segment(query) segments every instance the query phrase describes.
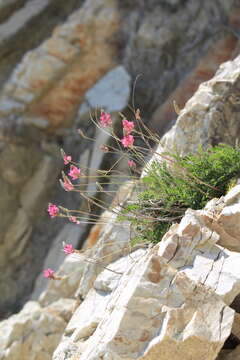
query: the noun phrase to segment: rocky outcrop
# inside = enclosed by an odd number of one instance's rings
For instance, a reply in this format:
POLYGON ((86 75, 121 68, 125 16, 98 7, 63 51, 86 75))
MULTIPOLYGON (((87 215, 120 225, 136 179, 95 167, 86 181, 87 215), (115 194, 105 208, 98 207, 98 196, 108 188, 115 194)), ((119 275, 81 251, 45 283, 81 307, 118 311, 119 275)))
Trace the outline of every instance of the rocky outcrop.
MULTIPOLYGON (((218 200, 215 199, 207 204, 205 209, 195 211, 188 209, 180 225, 173 225, 172 227, 163 238, 159 246, 159 254, 167 260, 167 262, 179 271, 185 273, 189 278, 210 288, 223 299, 226 304, 229 306, 240 292, 240 273, 238 269, 238 264, 240 257, 239 250, 240 240, 237 231, 233 237, 229 233, 228 222, 222 220, 227 214, 229 222, 233 224, 233 222, 240 213, 239 198, 240 188, 237 186, 231 190, 229 194, 218 200), (228 196, 232 196, 232 205, 228 205, 228 196), (233 240, 235 245, 238 244, 238 247, 232 245, 233 240), (235 211, 231 211, 234 207, 235 211), (233 199, 233 192, 235 195, 233 199)), ((230 228, 233 232, 238 228, 237 222, 230 228)))
MULTIPOLYGON (((48 250, 52 247, 50 255, 46 261, 47 265, 56 261, 56 248, 68 229, 65 222, 50 222, 46 216, 47 201, 62 203, 69 208, 80 208, 81 204, 79 197, 70 195, 67 199, 55 182, 64 166, 59 157, 59 146, 83 164, 89 166, 103 167, 107 156, 99 152, 97 144, 109 141, 97 132, 88 117, 90 107, 105 107, 117 121, 116 112, 125 110, 129 103, 143 108, 143 118, 160 131, 173 119, 157 111, 167 104, 170 95, 178 85, 188 84, 187 75, 191 76, 196 71, 204 73, 203 64, 209 63, 203 56, 211 56, 211 70, 205 73, 204 80, 210 77, 221 62, 230 58, 237 48, 238 39, 234 32, 238 30, 238 7, 233 0, 213 2, 205 1, 158 1, 144 2, 140 0, 135 2, 111 0, 74 0, 53 2, 49 0, 8 0, 0 4, 0 85, 1 89, 0 100, 0 209, 1 217, 0 238, 0 288, 2 296, 0 300, 1 316, 8 311, 16 311, 30 293, 48 250), (86 134, 97 139, 94 147, 77 135, 76 128, 81 128, 86 134), (131 94, 131 85, 140 74, 144 75, 137 80, 134 95, 131 94), (152 113, 159 114, 152 119, 152 113)), ((76 243, 83 243, 90 228, 83 226, 72 230, 76 243)), ((35 285, 33 299, 37 298, 44 285, 39 279, 35 285)), ((196 88, 186 86, 185 97, 190 97, 196 88)), ((91 185, 85 184, 89 191, 94 191, 91 185)))
POLYGON ((60 300, 43 309, 37 302, 28 302, 19 314, 13 316, 7 320, 0 323, 0 359, 42 360, 45 359, 51 359, 51 354, 61 338, 61 334, 65 327, 72 313, 71 312, 73 308, 73 301, 69 300, 60 300))
MULTIPOLYGON (((34 340, 38 334, 27 337, 26 333, 31 332, 40 316, 41 322, 37 325, 41 332, 41 345, 38 350, 42 360, 47 358, 57 344, 63 331, 64 335, 53 355, 53 359, 97 359, 110 357, 114 359, 132 358, 147 359, 157 359, 160 353, 164 360, 170 356, 177 360, 181 358, 188 359, 196 358, 215 359, 231 332, 238 334, 239 326, 236 332, 234 309, 230 307, 240 291, 240 274, 238 268, 240 253, 226 249, 232 245, 227 243, 227 238, 221 236, 229 231, 221 220, 224 214, 228 214, 230 223, 240 212, 240 189, 238 184, 224 197, 210 201, 203 210, 188 210, 179 225, 173 225, 159 244, 153 247, 142 246, 131 248, 128 242, 129 237, 119 239, 114 217, 102 234, 101 242, 80 256, 71 255, 66 260, 59 274, 64 280, 50 282, 48 288, 41 297, 41 306, 37 303, 29 303, 20 313, 1 323, 0 332, 4 334, 2 338, 3 346, 2 355, 4 360, 13 358, 17 352, 24 358, 38 359, 35 351, 28 352, 30 347, 35 349, 34 340), (68 320, 75 308, 76 310, 65 330, 61 318, 68 320), (52 334, 51 343, 45 333, 45 327, 52 334), (214 220, 219 227, 213 231, 212 226, 214 220), (72 299, 76 290, 78 301, 72 299), (225 241, 224 247, 220 246, 221 240, 225 241), (56 301, 57 296, 62 298, 60 302, 56 301), (234 212, 230 214, 230 208, 235 208, 234 212), (84 264, 90 264, 86 269, 84 264)), ((226 360, 239 351, 235 349, 232 354, 228 350, 226 360)))
POLYGON ((239 136, 240 129, 239 124, 239 94, 240 78, 239 69, 240 57, 221 65, 214 78, 207 82, 200 85, 193 97, 188 101, 185 107, 181 112, 176 123, 170 131, 165 135, 161 141, 161 145, 165 148, 173 149, 173 145, 184 154, 190 151, 195 151, 197 145, 200 144, 204 147, 211 145, 215 145, 222 142, 234 145, 239 136))
MULTIPOLYGON (((237 229, 239 212, 239 186, 235 186, 224 198, 211 201, 204 210, 188 210, 180 225, 173 225, 156 248, 148 250, 144 249, 138 250, 115 261, 102 259, 103 255, 101 241, 95 251, 96 259, 100 264, 94 264, 95 271, 88 270, 81 280, 77 292, 80 299, 84 299, 68 325, 62 340, 54 355, 54 360, 63 358, 67 359, 74 355, 81 358, 92 359, 104 358, 109 356, 113 358, 157 358, 160 353, 167 358, 176 356, 175 359, 201 356, 204 358, 215 359, 223 344, 232 331, 234 322, 233 312, 229 307, 240 292, 239 284, 240 276, 237 265, 239 261, 239 234, 237 229), (195 298, 194 291, 199 291, 198 286, 205 291, 210 292, 206 298, 207 306, 202 299, 200 304, 207 308, 207 314, 197 306, 198 310, 189 310, 185 299, 175 283, 185 280, 193 284, 191 299, 195 298), (187 325, 180 330, 177 325, 178 314, 173 302, 179 300, 181 311, 195 315, 187 320, 187 325), (158 295, 157 304, 161 320, 153 330, 149 324, 158 316, 153 312, 154 307, 152 282, 155 286, 158 295), (230 311, 223 329, 228 329, 225 339, 220 341, 222 334, 221 326, 225 310, 230 311), (214 306, 213 312, 217 317, 211 316, 211 301, 211 299, 222 302, 220 313, 214 306), (155 256, 159 266, 148 265, 152 262, 146 260, 155 256), (171 303, 171 286, 175 286, 174 299, 171 303), (167 282, 167 274, 174 272, 172 281, 167 282), (86 316, 87 308, 91 309, 93 303, 95 308, 100 310, 90 311, 86 316), (170 321, 173 306, 175 315, 174 320, 170 321), (149 327, 145 330, 144 323, 147 317, 149 327), (211 319, 211 325, 200 319, 211 319), (138 308, 143 300, 142 312, 138 308), (148 286, 152 288, 145 297, 148 286), (108 268, 101 272, 101 265, 108 268), (136 323, 139 327, 139 335, 136 329, 136 323), (165 276, 160 276, 162 270, 165 276), (141 254, 136 261, 137 254, 141 254), (170 331, 176 331, 176 335, 170 331), (165 320, 166 311, 168 315, 165 320)), ((205 146, 207 142, 211 145, 211 137, 199 136, 204 126, 210 129, 216 119, 214 115, 222 94, 225 100, 225 90, 219 94, 218 82, 220 73, 221 83, 229 84, 227 96, 232 96, 237 92, 239 77, 233 70, 238 68, 239 57, 234 62, 225 64, 211 81, 200 87, 199 94, 203 89, 211 94, 211 106, 205 106, 205 96, 199 96, 197 92, 180 115, 175 127, 164 137, 158 150, 171 148, 171 144, 179 144, 178 149, 187 152, 187 143, 193 152, 199 144, 205 146), (192 128, 188 131, 181 131, 184 120, 189 121, 192 114, 192 128), (200 110, 199 121, 194 121, 200 110), (198 136, 194 144, 192 140, 194 135, 198 136)), ((106 227, 107 238, 111 238, 111 248, 115 242, 119 247, 121 243, 117 236, 112 237, 106 227)), ((227 117, 222 129, 223 137, 227 135, 225 128, 228 124, 227 117)), ((131 252, 126 242, 122 251, 127 248, 131 252)), ((232 104, 228 109, 234 110, 234 102, 232 104)), ((237 112, 234 123, 237 127, 237 112)), ((185 285, 181 284, 180 287, 185 289, 185 285)), ((113 234, 117 227, 113 226, 113 234)), ((184 319, 183 313, 179 319, 184 319)))
MULTIPOLYGON (((238 185, 224 197, 210 201, 203 210, 188 210, 179 225, 173 225, 159 244, 152 248, 131 249, 126 242, 119 259, 114 261, 107 261, 99 252, 103 245, 102 239, 94 251, 96 256, 87 254, 89 261, 94 259, 99 270, 96 277, 97 272, 88 270, 88 279, 83 273, 77 292, 84 300, 74 314, 65 330, 63 338, 52 359, 70 359, 74 355, 82 359, 97 359, 111 357, 115 359, 131 358, 148 359, 157 359, 160 353, 163 359, 171 357, 177 360, 181 358, 188 359, 196 358, 215 359, 218 353, 234 328, 234 310, 229 307, 240 292, 240 276, 238 265, 240 256, 239 252, 228 250, 232 245, 228 241, 226 223, 220 219, 227 213, 230 224, 240 212, 240 189, 238 185), (215 221, 219 227, 212 228, 215 221), (93 284, 84 292, 88 284, 93 284), (230 213, 231 208, 236 210, 230 213), (129 253, 124 255, 124 250, 129 253)), ((113 256, 120 256, 115 247, 122 245, 115 233, 116 225, 112 224, 111 250, 115 242, 113 256)), ((238 236, 234 239, 239 242, 238 236)), ((108 251, 106 240, 106 251, 108 251)), ((231 230, 235 230, 234 225, 231 230)))
MULTIPOLYGON (((211 360, 216 359, 225 342, 233 336, 239 341, 240 331, 237 300, 240 292, 239 253, 239 242, 240 186, 235 186, 225 197, 211 200, 203 210, 188 210, 180 224, 173 225, 158 245, 153 247, 144 245, 130 247, 130 226, 127 222, 118 224, 117 219, 120 204, 133 195, 133 186, 129 183, 123 192, 124 196, 112 206, 112 211, 104 212, 99 223, 107 223, 96 231, 100 235, 96 245, 77 256, 73 254, 65 260, 58 273, 62 280, 51 281, 36 303, 31 303, 19 313, 2 322, 0 329, 4 334, 1 357, 6 360, 16 357, 16 351, 24 358, 31 358, 28 350, 35 342, 35 337, 25 337, 35 327, 46 329, 43 323, 36 325, 32 317, 51 321, 52 346, 48 348, 48 342, 45 330, 41 332, 42 339, 40 351, 41 360, 50 359, 54 350, 53 360, 92 359, 157 359, 160 353, 163 359, 186 359, 199 358, 211 360), (27 320, 21 328, 22 316, 27 320), (59 312, 67 315, 67 321, 59 312), (74 315, 68 323, 72 310, 74 315), (61 306, 57 301, 58 297, 62 302, 61 306), (21 329, 16 336, 15 329, 21 329), (50 349, 44 353, 45 348, 50 349)), ((183 153, 195 150, 200 143, 204 146, 214 144, 213 134, 223 134, 221 140, 233 144, 232 137, 238 134, 237 90, 239 86, 239 68, 240 56, 233 61, 224 64, 213 79, 202 85, 180 114, 174 127, 162 138, 155 158, 161 158, 158 153, 176 146, 183 153), (224 115, 224 120, 219 126, 220 107, 224 115), (235 128, 235 134, 229 135, 227 128, 235 128)), ((79 112, 85 116, 87 106, 98 99, 98 95, 106 85, 103 78, 94 88, 87 92, 79 112)), ((126 90, 122 92, 123 100, 120 104, 123 108, 129 92, 129 78, 125 69, 117 67, 107 74, 105 80, 120 72, 126 90)), ((74 236, 77 244, 80 227, 72 228, 64 228, 64 237, 74 236)), ((34 198, 28 197, 24 204, 30 215, 35 209, 31 207, 34 198)), ((237 348, 232 352, 227 352, 227 357, 238 352, 237 348)), ((10 171, 6 179, 15 180, 10 171)), ((37 359, 37 354, 31 350, 32 359, 37 359)), ((113 109, 108 111, 116 111, 117 106, 113 109)), ((220 356, 226 352, 224 348, 220 356)), ((88 161, 94 161, 91 156, 88 161)))
MULTIPOLYGON (((199 356, 206 359, 214 359, 226 338, 230 334, 234 311, 226 306, 214 293, 191 281, 184 275, 179 273, 164 262, 162 258, 157 256, 153 250, 144 255, 140 253, 137 258, 132 253, 135 263, 130 264, 131 260, 127 259, 129 266, 125 274, 114 279, 111 275, 104 274, 96 280, 95 285, 66 328, 65 333, 71 340, 69 341, 70 353, 72 348, 71 341, 83 348, 84 339, 89 338, 80 359, 97 359, 111 357, 117 359, 130 358, 153 359, 158 358, 160 353, 163 359, 168 359, 170 355, 175 359, 183 358, 190 359, 199 356), (86 316, 86 312, 93 303, 95 311, 90 311, 92 317, 86 316), (109 300, 105 293, 113 292, 109 300), (201 318, 207 318, 211 321, 201 322, 201 318), (116 291, 113 286, 116 281, 118 286, 116 291), (113 278, 109 282, 109 276, 113 278)), ((61 359, 63 347, 66 355, 66 339, 55 352, 53 359, 61 359)), ((111 269, 117 269, 117 263, 111 269)), ((118 269, 124 269, 120 265, 118 269)))

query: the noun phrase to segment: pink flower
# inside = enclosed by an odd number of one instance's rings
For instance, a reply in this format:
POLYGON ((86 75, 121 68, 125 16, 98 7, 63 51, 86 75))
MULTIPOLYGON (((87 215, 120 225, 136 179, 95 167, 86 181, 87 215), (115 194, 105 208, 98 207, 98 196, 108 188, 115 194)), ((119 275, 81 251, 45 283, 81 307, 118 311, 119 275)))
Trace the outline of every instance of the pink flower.
POLYGON ((67 156, 66 153, 63 157, 64 163, 66 165, 70 162, 72 161, 72 157, 71 156, 67 156))
POLYGON ((130 135, 125 135, 121 141, 122 144, 125 148, 130 147, 130 148, 132 147, 134 142, 134 138, 133 136, 129 134, 130 135))
POLYGON ((78 179, 81 173, 81 169, 80 169, 75 166, 71 165, 70 167, 70 171, 69 171, 68 175, 74 180, 78 179))
POLYGON ((70 162, 71 162, 72 159, 71 156, 66 155, 63 149, 60 150, 63 160, 64 160, 64 164, 66 165, 70 162))
POLYGON ((100 122, 101 126, 104 127, 110 126, 112 123, 111 115, 110 114, 103 111, 101 111, 100 122))
POLYGON ((50 268, 46 269, 43 271, 43 276, 46 278, 54 279, 54 274, 55 274, 54 270, 53 270, 50 268))
POLYGON ((126 120, 128 119, 123 119, 122 122, 123 130, 125 135, 129 135, 133 130, 135 125, 134 124, 133 122, 126 120))
POLYGON ((51 218, 56 217, 59 213, 59 208, 54 204, 49 203, 48 208, 48 212, 51 217, 51 218))
POLYGON ((75 249, 74 249, 72 244, 65 244, 63 250, 65 253, 66 254, 71 254, 75 252, 75 249))
POLYGON ((70 191, 74 189, 74 187, 70 180, 66 178, 64 178, 64 181, 60 180, 60 182, 65 191, 70 191))
POLYGON ((80 220, 79 222, 75 216, 70 216, 69 219, 71 222, 78 224, 80 224, 80 220))
POLYGON ((132 168, 136 167, 136 163, 132 160, 128 160, 128 165, 131 169, 132 168))

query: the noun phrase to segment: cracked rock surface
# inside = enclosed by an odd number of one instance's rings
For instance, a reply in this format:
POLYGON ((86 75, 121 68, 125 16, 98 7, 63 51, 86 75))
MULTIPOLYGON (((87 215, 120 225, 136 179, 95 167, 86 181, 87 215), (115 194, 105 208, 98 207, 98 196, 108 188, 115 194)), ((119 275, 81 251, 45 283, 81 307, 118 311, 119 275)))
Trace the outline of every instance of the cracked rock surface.
MULTIPOLYGON (((161 114, 162 105, 172 107, 170 96, 180 84, 186 83, 183 92, 187 100, 194 92, 197 86, 188 86, 189 81, 186 76, 190 76, 194 85, 211 78, 221 62, 231 59, 237 48, 238 38, 233 31, 238 25, 238 7, 233 0, 204 1, 160 0, 143 1, 113 0, 0 0, 0 199, 1 224, 0 229, 0 317, 19 310, 34 288, 33 299, 37 298, 43 284, 35 281, 42 269, 48 250, 52 253, 57 249, 58 239, 64 236, 66 223, 49 221, 46 214, 47 202, 55 202, 69 208, 79 208, 81 204, 78 196, 62 194, 57 181, 64 167, 59 155, 59 148, 63 147, 76 160, 87 166, 96 166, 102 168, 106 155, 98 152, 98 143, 109 140, 101 137, 89 120, 89 109, 96 106, 106 108, 118 122, 117 111, 123 112, 132 101, 132 85, 141 73, 134 96, 136 107, 141 107, 144 120, 161 134, 165 125, 170 126, 176 119, 176 114, 170 118, 167 113, 161 114), (80 138, 76 132, 79 127, 87 136, 97 138, 95 147, 80 138)), ((89 230, 85 227, 73 234, 79 245, 84 241, 89 230)), ((230 96, 226 110, 218 109, 227 118, 232 105, 237 110, 236 98, 230 96)), ((236 132, 235 114, 231 113, 232 128, 236 132)), ((230 71, 236 75, 237 62, 230 71)), ((197 99, 208 103, 209 96, 197 99)), ((221 85, 213 90, 221 95, 221 85)), ((56 268, 60 264, 55 256, 56 268)), ((219 129, 218 125, 213 125, 213 129, 219 129)))
POLYGON ((0 360, 10 359, 33 360, 51 359, 51 354, 61 338, 61 334, 65 327, 71 315, 72 306, 74 301, 69 299, 67 300, 60 300, 52 304, 48 307, 42 308, 38 302, 28 302, 19 314, 11 316, 10 318, 0 323, 0 360))
MULTIPOLYGON (((143 119, 162 133, 164 126, 176 125, 162 138, 158 151, 166 151, 176 147, 182 154, 220 142, 235 144, 240 132, 239 119, 240 56, 223 64, 213 76, 220 63, 231 58, 236 51, 239 40, 228 25, 232 22, 238 27, 239 8, 234 1, 156 0, 147 1, 109 0, 70 0, 66 2, 46 0, 0 0, 0 86, 0 210, 1 216, 0 237, 0 312, 16 311, 30 293, 46 257, 44 267, 53 266, 64 279, 60 282, 49 282, 47 286, 38 277, 32 296, 33 302, 28 302, 19 313, 0 323, 0 360, 78 360, 92 359, 119 360, 130 359, 215 360, 219 354, 221 360, 236 359, 239 354, 239 346, 232 351, 222 347, 233 335, 240 334, 233 305, 240 293, 239 250, 240 187, 236 186, 224 198, 211 200, 204 209, 195 211, 189 209, 179 225, 173 225, 157 247, 130 247, 130 224, 115 225, 116 214, 104 213, 101 218, 107 225, 96 224, 88 238, 86 247, 97 244, 77 258, 71 256, 64 260, 58 255, 62 241, 71 242, 76 246, 85 239, 89 228, 47 220, 45 213, 48 201, 60 203, 69 208, 81 208, 79 198, 69 195, 68 199, 56 188, 56 181, 63 167, 59 154, 60 145, 76 160, 87 166, 102 166, 106 157, 98 150, 98 144, 109 140, 101 136, 89 122, 89 108, 102 106, 111 112, 114 121, 119 120, 116 112, 126 110, 128 104, 132 103, 131 88, 137 76, 144 72, 144 78, 137 82, 136 105, 143 109, 143 119), (178 85, 184 86, 180 92, 188 99, 197 91, 178 115, 169 116, 173 98, 180 99, 178 85), (75 135, 77 127, 96 140, 95 146, 90 145, 75 135), (205 80, 209 80, 196 89, 196 84, 205 80)), ((123 197, 131 197, 131 184, 126 192, 123 197)))
MULTIPOLYGON (((191 280, 185 275, 166 263, 163 257, 157 256, 157 248, 149 250, 138 250, 133 259, 127 256, 128 266, 119 267, 125 272, 118 280, 110 275, 111 279, 105 270, 96 280, 93 287, 74 315, 67 327, 61 343, 54 353, 53 360, 62 359, 62 346, 69 349, 71 354, 72 344, 77 345, 82 352, 80 359, 158 359, 160 353, 163 360, 171 358, 178 360, 182 357, 188 360, 196 358, 203 359, 215 359, 225 340, 230 334, 234 316, 234 310, 228 307, 213 290, 191 280), (107 289, 103 287, 104 282, 110 282, 107 289), (95 307, 93 312, 89 306, 95 307), (87 316, 86 311, 91 316, 87 316)), ((116 270, 119 259, 110 268, 116 270)), ((65 357, 66 360, 72 357, 65 357)))

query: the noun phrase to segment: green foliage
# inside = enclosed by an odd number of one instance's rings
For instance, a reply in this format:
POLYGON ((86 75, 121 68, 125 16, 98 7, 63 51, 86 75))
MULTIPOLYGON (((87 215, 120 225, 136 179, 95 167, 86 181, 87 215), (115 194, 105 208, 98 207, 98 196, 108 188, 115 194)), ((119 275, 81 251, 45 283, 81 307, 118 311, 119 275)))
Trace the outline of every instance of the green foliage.
POLYGON ((193 209, 200 209, 204 207, 207 201, 215 197, 219 197, 225 194, 229 188, 234 185, 234 181, 240 176, 240 149, 223 144, 207 150, 199 149, 196 154, 192 154, 182 157, 176 154, 164 154, 168 161, 158 162, 156 161, 152 163, 147 175, 141 181, 139 185, 139 190, 136 202, 126 206, 122 213, 123 218, 130 220, 137 235, 136 235, 133 242, 146 241, 155 243, 159 242, 172 223, 180 221, 186 209, 189 207, 193 209))

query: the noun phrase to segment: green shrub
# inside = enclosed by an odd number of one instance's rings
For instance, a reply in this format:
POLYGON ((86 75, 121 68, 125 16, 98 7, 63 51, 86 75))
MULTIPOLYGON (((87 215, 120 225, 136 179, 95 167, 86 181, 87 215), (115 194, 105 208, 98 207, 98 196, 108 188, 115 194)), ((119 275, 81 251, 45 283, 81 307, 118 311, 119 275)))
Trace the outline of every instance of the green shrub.
POLYGON ((156 161, 152 162, 147 175, 139 181, 136 201, 127 205, 122 212, 122 218, 130 220, 136 234, 132 242, 146 241, 155 243, 159 242, 172 223, 180 221, 184 214, 187 208, 200 209, 204 207, 207 201, 215 197, 219 197, 225 194, 228 189, 229 185, 234 183, 234 179, 238 178, 240 174, 240 150, 227 145, 222 145, 206 150, 200 148, 196 154, 192 154, 182 157, 176 154, 164 154, 164 158, 169 160, 160 162, 156 161))

